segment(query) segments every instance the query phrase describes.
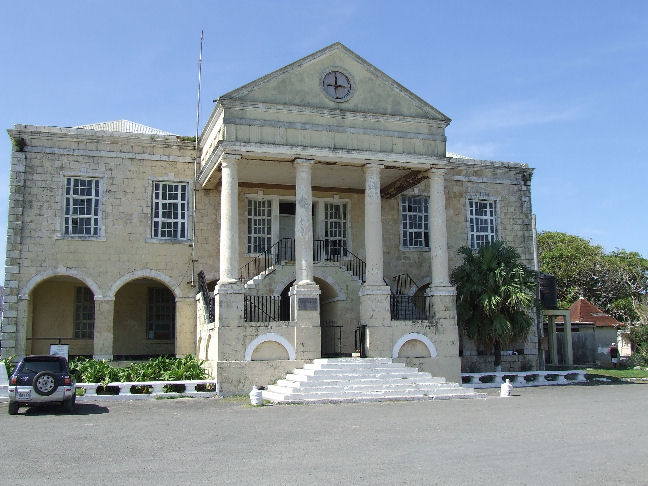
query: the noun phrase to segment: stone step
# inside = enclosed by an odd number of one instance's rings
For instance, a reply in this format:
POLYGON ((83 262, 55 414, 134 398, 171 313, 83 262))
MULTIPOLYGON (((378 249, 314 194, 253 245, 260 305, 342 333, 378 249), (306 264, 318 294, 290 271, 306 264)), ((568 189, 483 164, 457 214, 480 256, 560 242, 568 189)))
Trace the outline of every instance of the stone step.
MULTIPOLYGON (((310 388, 336 386, 374 386, 372 387, 403 385, 430 386, 445 384, 445 379, 441 377, 418 377, 405 380, 401 378, 395 379, 368 378, 358 379, 337 379, 333 378, 329 379, 307 380, 307 379, 298 380, 290 379, 289 375, 284 379, 278 380, 277 385, 284 386, 291 386, 297 388, 310 388)), ((457 384, 448 384, 452 386, 457 384)))
POLYGON ((443 377, 433 377, 430 373, 420 372, 415 368, 407 367, 402 363, 393 363, 390 358, 324 358, 317 359, 301 368, 296 370, 262 392, 264 399, 279 403, 309 403, 363 401, 468 398, 484 398, 485 394, 476 394, 472 388, 463 387, 455 383, 446 383, 443 377))
POLYGON ((267 389, 273 392, 287 394, 312 393, 331 393, 335 392, 344 393, 356 392, 367 393, 391 392, 399 390, 406 391, 411 390, 415 390, 420 393, 441 393, 449 390, 461 392, 467 389, 464 389, 455 384, 442 384, 426 383, 422 384, 414 383, 390 384, 384 384, 378 387, 374 384, 367 384, 363 385, 359 384, 346 385, 312 386, 306 386, 296 387, 292 386, 291 382, 286 383, 284 380, 279 380, 283 382, 275 385, 269 385, 267 389))

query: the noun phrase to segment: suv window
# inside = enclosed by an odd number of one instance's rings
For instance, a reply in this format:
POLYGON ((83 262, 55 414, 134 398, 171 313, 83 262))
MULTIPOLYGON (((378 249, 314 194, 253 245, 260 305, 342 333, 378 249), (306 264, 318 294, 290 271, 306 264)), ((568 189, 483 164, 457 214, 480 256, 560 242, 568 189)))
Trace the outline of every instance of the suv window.
POLYGON ((55 373, 59 373, 63 372, 61 361, 58 360, 54 361, 37 361, 27 360, 22 363, 22 365, 18 371, 20 373, 39 373, 43 371, 47 371, 55 373))

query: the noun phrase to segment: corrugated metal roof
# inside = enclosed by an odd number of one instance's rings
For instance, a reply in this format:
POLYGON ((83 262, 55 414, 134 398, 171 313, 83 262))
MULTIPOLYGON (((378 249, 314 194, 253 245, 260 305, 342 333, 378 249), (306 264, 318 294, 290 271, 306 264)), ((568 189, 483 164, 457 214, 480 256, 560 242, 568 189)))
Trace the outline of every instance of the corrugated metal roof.
POLYGON ((128 133, 152 135, 174 135, 171 133, 127 120, 118 120, 114 121, 109 121, 72 127, 74 128, 94 130, 128 133))

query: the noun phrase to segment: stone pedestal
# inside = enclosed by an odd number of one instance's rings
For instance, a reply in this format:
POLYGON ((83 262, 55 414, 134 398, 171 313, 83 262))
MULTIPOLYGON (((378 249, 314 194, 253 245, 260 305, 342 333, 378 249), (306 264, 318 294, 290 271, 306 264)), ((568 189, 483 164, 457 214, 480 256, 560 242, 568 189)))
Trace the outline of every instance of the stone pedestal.
POLYGON ((314 284, 301 284, 295 285, 290 289, 291 319, 295 324, 295 350, 297 359, 314 359, 321 356, 321 338, 320 317, 319 296, 321 292, 318 285, 314 284))
POLYGON ((114 299, 99 299, 95 298, 95 312, 94 335, 94 340, 93 359, 98 360, 113 360, 113 337, 114 299))
POLYGON ((240 361, 244 359, 245 348, 244 337, 244 289, 243 284, 237 282, 230 284, 218 284, 214 292, 215 298, 215 319, 216 356, 210 356, 211 359, 218 361, 240 361))
POLYGON ((392 335, 390 305, 390 298, 391 292, 388 286, 384 285, 363 285, 359 293, 360 303, 360 323, 367 326, 366 347, 367 357, 391 357, 392 335))

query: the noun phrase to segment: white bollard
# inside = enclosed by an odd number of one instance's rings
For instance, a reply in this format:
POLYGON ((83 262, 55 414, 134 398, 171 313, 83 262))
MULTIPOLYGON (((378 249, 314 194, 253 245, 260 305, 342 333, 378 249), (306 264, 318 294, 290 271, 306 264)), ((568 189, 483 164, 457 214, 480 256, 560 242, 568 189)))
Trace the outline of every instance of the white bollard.
POLYGON ((250 393, 249 393, 251 405, 256 406, 263 406, 263 403, 262 390, 259 390, 256 385, 255 385, 250 393))
POLYGON ((501 385, 500 390, 500 397, 510 397, 513 387, 511 384, 509 379, 506 379, 506 382, 501 385))

